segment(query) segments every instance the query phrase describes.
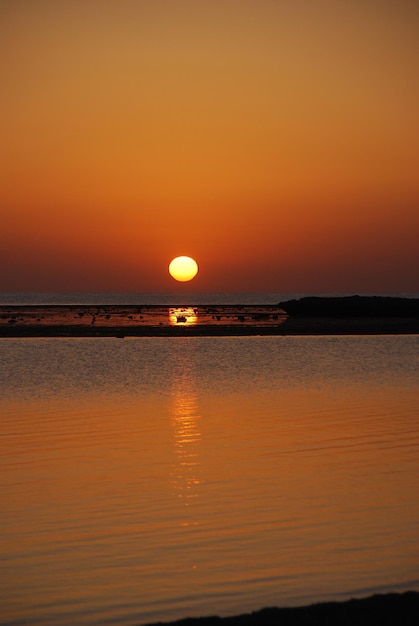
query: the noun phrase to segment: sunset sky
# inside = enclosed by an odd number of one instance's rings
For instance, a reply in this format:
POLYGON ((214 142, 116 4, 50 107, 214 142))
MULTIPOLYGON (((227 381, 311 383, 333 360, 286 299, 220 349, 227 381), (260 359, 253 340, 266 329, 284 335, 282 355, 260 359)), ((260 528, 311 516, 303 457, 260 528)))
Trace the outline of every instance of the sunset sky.
POLYGON ((362 293, 419 293, 419 1, 411 0, 0 0, 1 128, 0 151, 0 291, 9 292, 171 292, 180 289, 191 292, 362 293), (171 258, 186 254, 196 258, 201 271, 191 283, 179 285, 167 273, 171 258))

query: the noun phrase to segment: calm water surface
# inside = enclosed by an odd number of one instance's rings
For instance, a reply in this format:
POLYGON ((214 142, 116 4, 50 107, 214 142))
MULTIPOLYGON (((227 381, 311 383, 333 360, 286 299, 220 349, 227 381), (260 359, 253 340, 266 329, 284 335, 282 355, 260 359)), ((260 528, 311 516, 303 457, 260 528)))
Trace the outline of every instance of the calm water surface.
POLYGON ((419 589, 419 409, 419 336, 413 336, 359 337, 303 337, 78 339, 0 340, 1 485, 2 499, 0 624, 135 624, 215 613, 225 615, 273 605, 292 605, 392 590, 419 589))

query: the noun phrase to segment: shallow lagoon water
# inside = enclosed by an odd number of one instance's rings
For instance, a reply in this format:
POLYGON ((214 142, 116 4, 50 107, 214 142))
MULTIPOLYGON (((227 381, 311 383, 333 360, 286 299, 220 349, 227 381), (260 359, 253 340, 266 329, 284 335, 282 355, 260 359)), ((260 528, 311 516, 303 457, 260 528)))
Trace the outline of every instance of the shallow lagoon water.
POLYGON ((2 540, 1 624, 138 624, 193 615, 237 613, 270 605, 294 605, 419 587, 419 505, 417 497, 419 482, 419 336, 266 337, 95 339, 29 339, 0 341, 2 540))

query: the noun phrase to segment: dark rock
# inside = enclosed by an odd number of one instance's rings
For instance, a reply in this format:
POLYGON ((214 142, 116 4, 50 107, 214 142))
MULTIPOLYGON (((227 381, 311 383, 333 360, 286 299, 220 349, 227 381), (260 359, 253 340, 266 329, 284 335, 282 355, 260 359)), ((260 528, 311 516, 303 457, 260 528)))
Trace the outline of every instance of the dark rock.
POLYGON ((298 300, 292 300, 279 303, 279 305, 289 316, 314 317, 327 317, 331 318, 342 317, 408 317, 419 318, 419 299, 396 297, 370 296, 356 296, 330 297, 305 297, 298 300))

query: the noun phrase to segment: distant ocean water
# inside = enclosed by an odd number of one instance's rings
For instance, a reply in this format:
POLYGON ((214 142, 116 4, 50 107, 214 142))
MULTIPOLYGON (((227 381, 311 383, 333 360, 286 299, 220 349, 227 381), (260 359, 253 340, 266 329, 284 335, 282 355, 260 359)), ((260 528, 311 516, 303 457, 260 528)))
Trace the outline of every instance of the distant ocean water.
MULTIPOLYGON (((227 305, 234 304, 272 304, 313 295, 320 296, 335 296, 356 295, 352 293, 325 293, 319 294, 299 293, 179 293, 172 293, 0 293, 0 305, 131 305, 188 305, 223 304, 227 305)), ((360 295, 373 295, 407 297, 414 298, 419 296, 419 294, 395 294, 381 293, 379 294, 356 294, 360 295)))

